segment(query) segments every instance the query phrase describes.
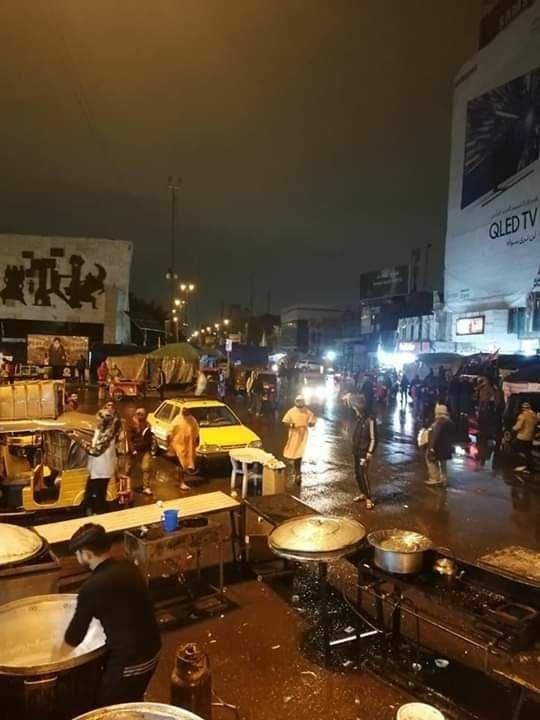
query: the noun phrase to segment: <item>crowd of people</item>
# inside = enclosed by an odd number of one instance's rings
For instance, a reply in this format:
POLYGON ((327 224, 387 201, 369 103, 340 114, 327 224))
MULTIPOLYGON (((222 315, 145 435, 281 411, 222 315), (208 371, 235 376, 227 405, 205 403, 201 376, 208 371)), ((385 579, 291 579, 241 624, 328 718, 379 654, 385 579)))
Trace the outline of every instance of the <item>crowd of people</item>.
POLYGON ((448 481, 447 463, 453 455, 455 446, 459 444, 469 447, 471 435, 476 436, 475 457, 480 464, 484 464, 490 452, 497 458, 503 446, 512 455, 515 472, 527 474, 534 472, 533 443, 538 427, 538 417, 528 402, 521 402, 516 416, 512 417, 507 408, 500 378, 492 368, 483 375, 471 376, 451 372, 441 366, 436 374, 432 368, 422 379, 418 373, 410 379, 405 372, 366 373, 355 378, 352 387, 349 381, 345 397, 353 413, 356 423, 351 434, 355 475, 360 488, 360 495, 355 499, 362 500, 370 496, 368 471, 372 455, 377 443, 376 408, 395 397, 403 413, 409 404, 418 429, 417 442, 425 453, 428 485, 446 485, 448 481))

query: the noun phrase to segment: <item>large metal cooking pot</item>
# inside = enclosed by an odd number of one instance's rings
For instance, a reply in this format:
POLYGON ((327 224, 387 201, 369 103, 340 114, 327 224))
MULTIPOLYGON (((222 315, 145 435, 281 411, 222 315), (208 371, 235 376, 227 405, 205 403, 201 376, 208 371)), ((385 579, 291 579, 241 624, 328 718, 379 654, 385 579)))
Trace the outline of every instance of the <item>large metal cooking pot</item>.
POLYGON ((0 568, 12 567, 22 563, 27 563, 41 552, 45 543, 44 539, 31 529, 6 523, 0 523, 0 568))
POLYGON ((410 574, 420 572, 423 567, 425 552, 432 548, 432 541, 422 534, 412 531, 393 528, 395 529, 374 531, 368 535, 367 540, 374 548, 374 562, 380 568, 388 572, 398 574, 410 574))
POLYGON ((338 559, 355 551, 365 536, 366 530, 362 524, 352 518, 317 515, 293 518, 280 524, 271 532, 268 542, 273 552, 282 557, 303 562, 326 562, 338 559))
POLYGON ((165 704, 148 702, 137 702, 135 703, 126 703, 104 707, 90 712, 73 719, 75 720, 201 720, 200 717, 185 709, 165 704))
POLYGON ((64 633, 76 607, 76 595, 58 594, 28 597, 0 606, 0 695, 6 720, 28 720, 36 718, 43 720, 66 720, 91 708, 100 678, 102 657, 105 650, 105 637, 102 626, 97 620, 93 620, 82 644, 59 655, 57 650, 61 645, 64 633))

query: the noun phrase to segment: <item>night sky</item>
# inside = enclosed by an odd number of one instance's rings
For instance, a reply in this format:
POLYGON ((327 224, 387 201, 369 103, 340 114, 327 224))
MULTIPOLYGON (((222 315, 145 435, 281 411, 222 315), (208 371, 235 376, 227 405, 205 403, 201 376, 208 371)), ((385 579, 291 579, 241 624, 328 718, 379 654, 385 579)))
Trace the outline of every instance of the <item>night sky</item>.
POLYGON ((480 0, 154 0, 57 0, 4 2, 0 14, 0 51, 3 56, 0 87, 1 169, 0 232, 117 237, 135 242, 133 290, 144 297, 165 298, 165 272, 170 261, 168 175, 183 177, 178 222, 178 273, 200 283, 199 318, 216 318, 221 301, 248 304, 250 272, 255 272, 255 310, 265 311, 270 288, 272 311, 299 301, 343 305, 357 302, 360 272, 408 261, 410 249, 432 243, 430 282, 440 278, 447 195, 452 78, 476 48, 480 0))

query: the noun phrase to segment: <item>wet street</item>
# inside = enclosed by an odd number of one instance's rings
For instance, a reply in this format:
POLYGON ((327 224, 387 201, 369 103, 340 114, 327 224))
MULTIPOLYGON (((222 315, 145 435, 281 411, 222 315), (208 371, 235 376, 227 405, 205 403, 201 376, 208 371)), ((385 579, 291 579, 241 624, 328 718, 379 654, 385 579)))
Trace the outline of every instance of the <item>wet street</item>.
MULTIPOLYGON (((220 615, 192 614, 188 622, 163 633, 164 652, 148 692, 148 700, 167 701, 175 648, 182 642, 199 641, 210 656, 216 694, 225 701, 239 706, 241 720, 269 720, 278 716, 285 719, 393 720, 400 704, 419 698, 419 687, 392 685, 372 671, 368 672, 346 651, 336 656, 329 668, 322 667, 321 658, 308 649, 317 615, 316 580, 310 575, 302 592, 290 578, 264 582, 238 575, 231 566, 227 573, 227 607, 220 615)), ((540 536, 540 486, 533 477, 526 485, 510 471, 494 471, 489 463, 484 467, 460 453, 449 464, 449 483, 447 488, 425 486, 426 471, 422 452, 416 446, 416 432, 409 409, 397 405, 378 409, 379 444, 372 470, 372 483, 375 508, 369 511, 352 502, 357 490, 352 471, 349 432, 342 408, 335 403, 314 409, 319 420, 311 433, 304 462, 302 485, 289 487, 289 491, 322 513, 353 514, 370 530, 397 527, 420 531, 469 562, 494 549, 516 544, 538 549, 540 536)), ((436 698, 426 698, 443 709, 448 720, 509 720, 509 693, 501 690, 501 701, 488 702, 493 690, 481 687, 479 674, 472 679, 448 674, 448 693, 458 689, 475 698, 474 710, 468 715, 436 698)), ((171 460, 162 456, 154 460, 152 487, 155 500, 221 489, 229 493, 230 479, 228 463, 218 466, 196 480, 196 487, 189 491, 180 490, 176 466, 171 460)), ((280 422, 282 413, 251 416, 242 398, 230 402, 242 419, 262 438, 265 449, 280 457, 286 433, 280 422)), ((338 593, 332 598, 332 618, 342 627, 351 621, 338 593)), ((91 390, 81 396, 83 410, 96 410, 97 399, 91 390)), ((527 702, 522 719, 536 718, 537 705, 527 702)), ((540 659, 532 660, 532 679, 540 685, 540 659)), ((141 404, 153 411, 160 400, 147 397, 141 404)), ((214 719, 230 718, 230 711, 216 710, 214 719)), ((148 497, 136 492, 136 503, 151 502, 148 497)), ((249 524, 256 533, 257 521, 252 512, 249 524)), ((120 409, 128 414, 134 407, 126 404, 120 409)))
MULTIPOLYGON (((304 461, 302 487, 290 486, 289 491, 321 513, 354 514, 371 530, 396 526, 418 531, 430 537, 436 545, 448 547, 464 560, 472 561, 494 548, 517 544, 537 549, 540 545, 540 478, 524 479, 508 469, 493 470, 489 460, 484 467, 457 450, 449 466, 449 485, 445 488, 424 485, 427 475, 423 453, 416 445, 416 431, 409 407, 396 405, 378 407, 379 445, 370 471, 375 508, 369 511, 353 502, 357 489, 353 474, 349 430, 341 407, 336 401, 323 407, 312 407, 319 420, 311 432, 304 461)), ((261 437, 265 450, 281 458, 287 430, 280 423, 283 412, 255 417, 248 413, 245 400, 236 398, 230 402, 243 421, 261 437)), ((175 463, 161 456, 155 462, 154 490, 156 499, 169 499, 183 493, 179 488, 175 463)), ((193 492, 207 492, 218 489, 229 491, 230 466, 226 463, 212 468, 199 479, 193 492)), ((95 411, 98 398, 89 390, 81 409, 95 411)), ((156 398, 147 398, 141 403, 150 411, 156 408, 160 400, 156 398)), ((133 407, 126 403, 119 408, 127 414, 133 407)))

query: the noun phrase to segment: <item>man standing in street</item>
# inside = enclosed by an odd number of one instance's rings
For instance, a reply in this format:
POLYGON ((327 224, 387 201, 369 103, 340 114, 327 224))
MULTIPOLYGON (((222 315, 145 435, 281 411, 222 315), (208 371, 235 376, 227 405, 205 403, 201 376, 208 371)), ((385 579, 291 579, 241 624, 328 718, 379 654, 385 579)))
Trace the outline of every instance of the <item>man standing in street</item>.
POLYGON ((371 496, 371 491, 369 479, 369 469, 373 454, 377 446, 377 432, 376 421, 369 411, 368 406, 364 404, 360 404, 353 407, 356 417, 352 438, 352 446, 355 476, 360 492, 360 494, 354 499, 356 503, 365 501, 367 509, 371 509, 375 506, 371 496))
POLYGON ((516 439, 514 445, 516 453, 525 457, 525 465, 520 465, 514 469, 518 472, 524 472, 529 473, 533 471, 532 452, 533 441, 536 433, 537 421, 537 417, 528 402, 521 403, 521 411, 512 429, 516 434, 516 439))
POLYGON ((305 399, 301 396, 296 396, 294 407, 288 410, 284 416, 282 421, 288 428, 288 438, 282 454, 292 467, 292 478, 296 484, 300 484, 301 480, 301 465, 308 438, 309 429, 315 426, 316 420, 315 416, 311 410, 305 406, 305 399))
POLYGON ((152 495, 152 490, 150 486, 150 479, 152 462, 151 451, 152 438, 151 429, 147 419, 147 413, 145 409, 141 407, 136 409, 133 417, 128 425, 126 434, 127 440, 128 451, 133 460, 139 461, 142 475, 142 492, 148 495, 152 495))
MULTIPOLYGON (((65 633, 64 642, 69 648, 77 647, 84 639, 93 617, 100 621, 105 632, 107 654, 97 700, 98 707, 122 703, 142 701, 148 684, 158 663, 161 641, 149 593, 143 578, 136 566, 128 560, 113 558, 110 551, 111 541, 102 525, 88 523, 79 528, 70 539, 70 551, 76 554, 79 564, 90 569, 92 574, 79 591, 75 613, 65 633)), ((59 648, 60 653, 67 648, 59 648)))
POLYGON ((77 373, 79 385, 84 385, 86 380, 86 367, 87 365, 85 356, 81 353, 76 365, 77 373))
POLYGON ((263 382, 259 372, 254 372, 253 382, 251 388, 251 393, 252 403, 250 411, 255 413, 256 417, 261 415, 262 407, 263 400, 264 388, 263 382))
POLYGON ((438 403, 435 408, 435 420, 429 429, 429 433, 426 454, 426 463, 428 471, 428 478, 425 482, 429 485, 446 485, 448 480, 447 473, 447 462, 452 456, 453 452, 454 426, 449 416, 447 406, 438 403))
POLYGON ((116 438, 115 434, 114 415, 109 409, 104 408, 97 412, 97 427, 90 442, 82 438, 78 432, 73 433, 74 440, 80 444, 88 454, 87 466, 89 473, 84 502, 87 512, 93 514, 106 512, 107 506, 106 498, 108 485, 111 478, 115 477, 117 465, 116 438))

